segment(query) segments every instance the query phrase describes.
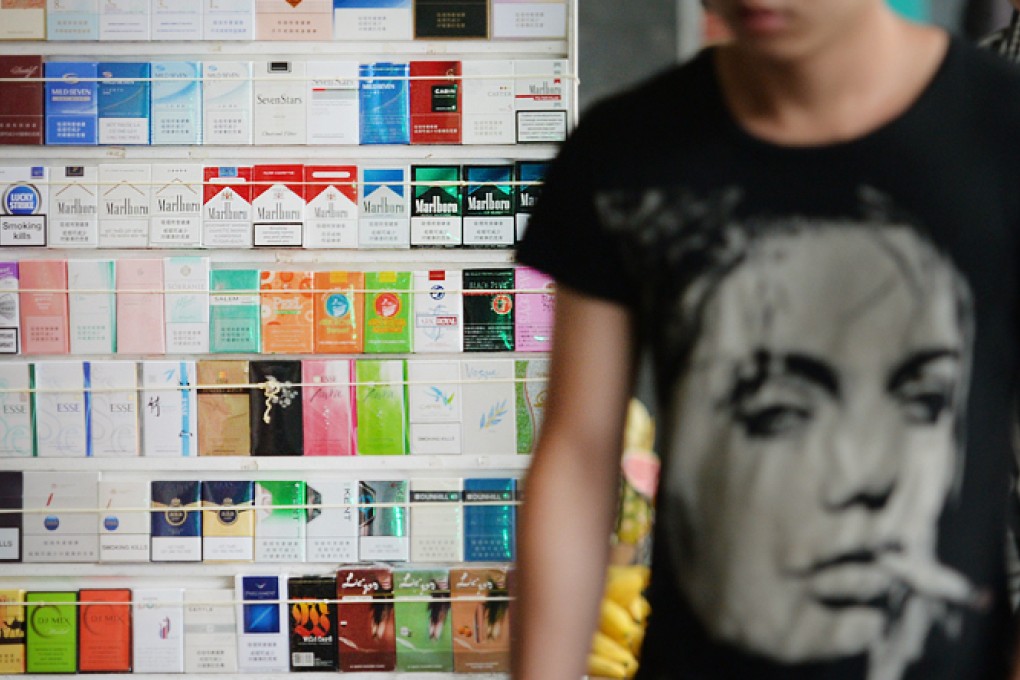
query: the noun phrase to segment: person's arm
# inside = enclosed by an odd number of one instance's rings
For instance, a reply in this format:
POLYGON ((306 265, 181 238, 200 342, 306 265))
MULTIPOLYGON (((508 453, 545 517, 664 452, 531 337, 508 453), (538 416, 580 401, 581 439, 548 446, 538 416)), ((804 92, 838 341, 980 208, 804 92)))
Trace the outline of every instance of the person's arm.
POLYGON ((513 624, 516 628, 513 670, 514 680, 577 680, 586 673, 586 655, 597 620, 614 514, 617 504, 621 447, 626 408, 632 387, 635 343, 630 314, 624 306, 588 296, 559 285, 557 289, 554 339, 546 415, 527 478, 525 502, 521 509, 518 539, 518 587, 513 624))

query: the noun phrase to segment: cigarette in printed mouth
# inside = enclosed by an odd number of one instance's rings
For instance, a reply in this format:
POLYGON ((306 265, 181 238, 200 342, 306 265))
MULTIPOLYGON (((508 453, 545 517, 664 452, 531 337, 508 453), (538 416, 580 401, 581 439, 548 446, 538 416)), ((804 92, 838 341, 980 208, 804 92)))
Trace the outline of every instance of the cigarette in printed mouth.
POLYGON ((880 560, 880 566, 922 596, 935 597, 966 606, 977 606, 981 600, 981 594, 960 574, 933 561, 919 563, 915 560, 909 560, 897 555, 884 555, 880 560))

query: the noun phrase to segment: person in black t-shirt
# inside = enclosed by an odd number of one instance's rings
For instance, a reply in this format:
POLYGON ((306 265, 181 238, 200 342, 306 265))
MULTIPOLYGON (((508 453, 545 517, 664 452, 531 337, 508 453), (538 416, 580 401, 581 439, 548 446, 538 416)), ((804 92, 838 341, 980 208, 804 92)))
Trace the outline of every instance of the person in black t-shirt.
POLYGON ((1007 678, 1012 630, 1006 598, 1003 550, 1014 380, 1020 361, 1020 141, 1020 84, 1008 66, 934 29, 904 22, 880 0, 715 0, 736 39, 594 108, 567 142, 551 170, 518 255, 521 261, 557 278, 557 319, 546 418, 529 474, 519 536, 519 590, 514 671, 516 680, 573 680, 580 674, 595 618, 615 494, 623 419, 638 353, 647 352, 653 361, 662 461, 650 597, 653 611, 642 655, 641 680, 1000 680, 1007 678))

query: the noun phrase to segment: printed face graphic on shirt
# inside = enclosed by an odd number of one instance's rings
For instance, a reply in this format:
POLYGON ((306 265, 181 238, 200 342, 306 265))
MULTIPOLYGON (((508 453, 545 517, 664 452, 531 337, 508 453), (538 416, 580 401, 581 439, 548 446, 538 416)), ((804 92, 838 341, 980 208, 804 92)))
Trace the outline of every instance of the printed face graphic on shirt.
POLYGON ((961 437, 971 352, 970 303, 966 287, 952 265, 909 228, 824 223, 743 231, 741 251, 707 282, 696 282, 684 291, 685 305, 699 309, 698 334, 674 391, 675 423, 661 505, 662 518, 673 541, 678 586, 710 635, 757 655, 791 664, 868 655, 870 680, 899 680, 908 665, 920 655, 931 626, 974 598, 970 584, 957 572, 939 563, 936 553, 937 520, 956 483, 962 455, 961 437))

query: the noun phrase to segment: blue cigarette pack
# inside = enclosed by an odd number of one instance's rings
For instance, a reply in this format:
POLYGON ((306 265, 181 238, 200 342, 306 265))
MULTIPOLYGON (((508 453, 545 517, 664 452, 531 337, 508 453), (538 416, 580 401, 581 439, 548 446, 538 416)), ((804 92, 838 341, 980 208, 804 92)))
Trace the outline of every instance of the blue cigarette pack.
POLYGON ((99 64, 98 107, 99 124, 98 137, 99 144, 122 145, 149 145, 150 111, 150 63, 107 62, 99 64))
POLYGON ((156 145, 196 145, 202 143, 202 64, 198 62, 152 62, 151 144, 156 145))
POLYGON ((379 62, 360 65, 360 143, 364 145, 371 144, 410 144, 410 120, 409 64, 403 63, 379 62))
POLYGON ((45 79, 45 121, 47 145, 97 145, 97 82, 98 64, 94 62, 46 62, 44 66, 45 79))

